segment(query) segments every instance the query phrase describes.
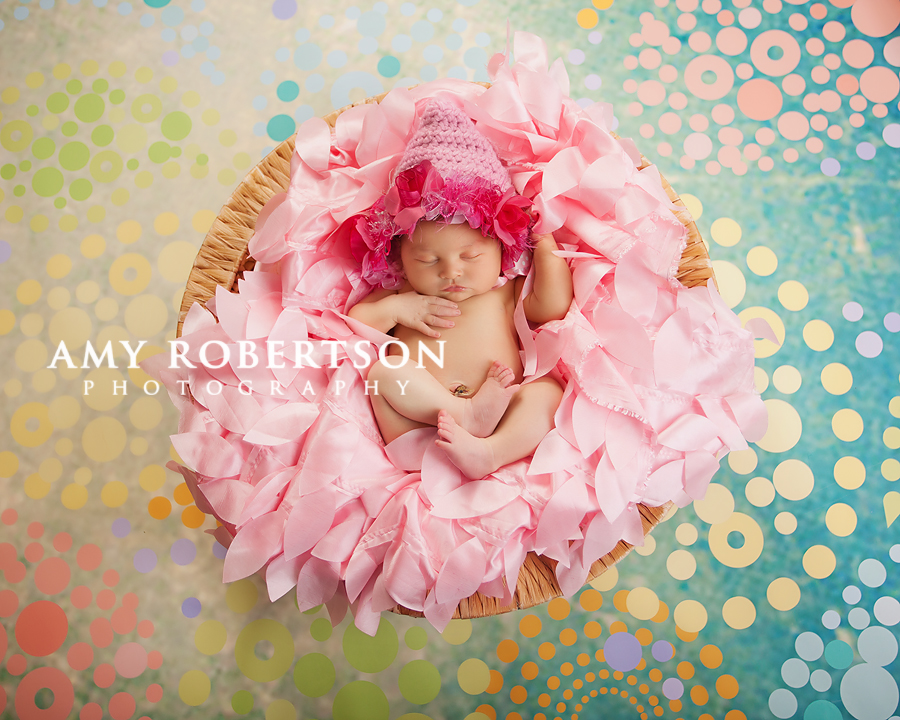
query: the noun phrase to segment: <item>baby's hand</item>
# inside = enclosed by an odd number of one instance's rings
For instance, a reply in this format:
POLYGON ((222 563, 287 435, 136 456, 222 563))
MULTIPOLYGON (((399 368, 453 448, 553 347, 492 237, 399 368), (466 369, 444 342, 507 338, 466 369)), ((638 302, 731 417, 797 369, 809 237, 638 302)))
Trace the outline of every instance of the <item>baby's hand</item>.
POLYGON ((396 323, 417 331, 429 337, 439 338, 440 334, 434 327, 452 328, 455 323, 447 318, 460 314, 457 304, 449 300, 434 296, 421 295, 415 292, 409 292, 394 295, 396 306, 394 318, 396 323))

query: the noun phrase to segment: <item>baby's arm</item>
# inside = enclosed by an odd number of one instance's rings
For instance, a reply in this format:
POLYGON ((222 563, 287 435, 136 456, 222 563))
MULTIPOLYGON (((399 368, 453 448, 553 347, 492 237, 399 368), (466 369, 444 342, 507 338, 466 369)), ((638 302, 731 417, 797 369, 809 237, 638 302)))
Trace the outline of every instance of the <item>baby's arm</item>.
MULTIPOLYGON (((533 253, 534 283, 530 294, 524 298, 523 305, 526 317, 531 322, 540 324, 565 317, 573 298, 573 286, 571 272, 565 259, 553 254, 559 249, 552 234, 534 236, 535 243, 533 253)), ((521 286, 517 286, 517 295, 521 286)))
POLYGON ((386 333, 399 324, 418 331, 427 337, 440 338, 440 333, 434 327, 454 327, 454 322, 446 318, 460 314, 458 306, 450 300, 438 297, 421 295, 415 291, 401 292, 394 290, 379 289, 374 291, 368 296, 348 311, 349 316, 377 330, 386 333))

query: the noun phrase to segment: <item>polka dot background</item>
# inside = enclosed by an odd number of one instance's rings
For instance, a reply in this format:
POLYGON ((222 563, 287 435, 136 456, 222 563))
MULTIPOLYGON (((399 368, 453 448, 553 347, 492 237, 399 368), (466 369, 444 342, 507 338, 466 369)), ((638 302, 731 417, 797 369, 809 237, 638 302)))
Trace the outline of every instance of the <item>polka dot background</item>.
POLYGON ((54 718, 232 717, 424 720, 452 717, 481 720, 609 718, 784 718, 882 720, 899 716, 900 551, 894 539, 900 510, 900 375, 896 189, 900 183, 900 10, 886 0, 596 0, 571 4, 475 0, 314 5, 287 0, 261 4, 197 0, 9 0, 0 6, 0 248, 2 364, 0 546, 0 715, 54 718), (453 621, 442 634, 414 619, 386 614, 373 638, 322 608, 299 614, 290 596, 271 604, 256 578, 221 585, 223 550, 180 476, 167 468, 178 415, 169 400, 132 361, 124 342, 143 360, 173 339, 182 290, 194 256, 224 199, 255 163, 307 119, 375 93, 440 77, 484 80, 488 58, 505 46, 508 20, 512 29, 536 32, 565 60, 578 104, 613 102, 616 130, 636 143, 678 189, 710 247, 720 293, 744 323, 765 319, 773 333, 757 340, 755 382, 769 409, 769 429, 759 442, 726 457, 704 500, 673 512, 627 559, 569 599, 483 621, 453 621))

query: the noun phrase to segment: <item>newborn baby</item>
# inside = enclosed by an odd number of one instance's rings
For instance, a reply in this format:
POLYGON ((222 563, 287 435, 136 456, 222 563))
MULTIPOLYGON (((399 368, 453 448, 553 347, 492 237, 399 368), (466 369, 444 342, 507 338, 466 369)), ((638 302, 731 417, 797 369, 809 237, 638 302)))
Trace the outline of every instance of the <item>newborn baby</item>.
MULTIPOLYGON (((395 241, 404 280, 398 289, 378 289, 348 311, 350 316, 382 332, 390 332, 409 347, 426 342, 438 355, 437 340, 445 342, 443 367, 426 358, 425 369, 410 363, 395 368, 379 362, 370 368, 368 380, 378 382, 379 394, 371 396, 376 420, 386 443, 415 428, 437 426, 437 444, 467 477, 477 479, 532 453, 553 426, 553 418, 563 392, 556 380, 546 376, 521 386, 523 369, 512 315, 524 284, 523 276, 501 284, 502 243, 465 224, 419 221, 412 233, 395 241)), ((572 278, 566 261, 553 253, 558 248, 551 234, 534 236, 534 285, 522 302, 528 321, 540 323, 564 318, 572 299, 572 278)))

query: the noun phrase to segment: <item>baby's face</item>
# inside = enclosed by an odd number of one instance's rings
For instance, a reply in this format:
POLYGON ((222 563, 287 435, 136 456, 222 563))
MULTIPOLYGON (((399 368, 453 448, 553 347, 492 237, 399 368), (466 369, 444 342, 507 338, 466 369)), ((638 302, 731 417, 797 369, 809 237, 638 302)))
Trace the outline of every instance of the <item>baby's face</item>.
POLYGON ((499 278, 501 266, 501 249, 498 240, 483 237, 479 230, 472 229, 467 223, 453 225, 424 220, 417 225, 411 238, 407 237, 401 241, 400 254, 402 265, 407 279, 414 290, 420 294, 441 297, 457 302, 487 292, 493 288, 499 278))

